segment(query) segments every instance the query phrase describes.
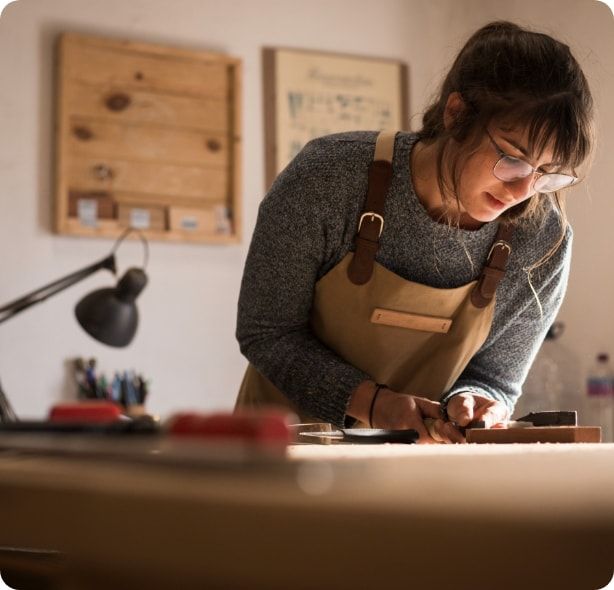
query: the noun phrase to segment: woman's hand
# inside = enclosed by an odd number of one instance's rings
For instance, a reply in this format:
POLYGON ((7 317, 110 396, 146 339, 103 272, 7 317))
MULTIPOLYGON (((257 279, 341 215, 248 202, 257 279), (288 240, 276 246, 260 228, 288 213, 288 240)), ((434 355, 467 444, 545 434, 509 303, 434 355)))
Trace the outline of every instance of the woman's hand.
POLYGON ((467 392, 458 394, 452 397, 449 401, 447 407, 447 412, 450 420, 454 422, 460 426, 464 427, 475 421, 483 421, 486 428, 497 427, 501 427, 509 418, 509 411, 507 407, 504 403, 482 396, 467 392))
POLYGON ((441 416, 441 404, 421 397, 397 392, 384 387, 380 388, 372 406, 373 399, 376 389, 376 385, 373 381, 365 380, 353 392, 346 411, 348 415, 368 424, 371 418, 370 427, 396 430, 415 429, 419 435, 419 443, 431 444, 436 443, 465 442, 464 437, 452 423, 442 421, 441 416))
POLYGON ((417 396, 399 393, 389 389, 382 389, 379 393, 373 408, 373 414, 372 427, 398 430, 403 429, 415 429, 419 435, 418 443, 424 444, 441 443, 463 442, 464 438, 452 424, 444 422, 441 418, 439 403, 417 396))

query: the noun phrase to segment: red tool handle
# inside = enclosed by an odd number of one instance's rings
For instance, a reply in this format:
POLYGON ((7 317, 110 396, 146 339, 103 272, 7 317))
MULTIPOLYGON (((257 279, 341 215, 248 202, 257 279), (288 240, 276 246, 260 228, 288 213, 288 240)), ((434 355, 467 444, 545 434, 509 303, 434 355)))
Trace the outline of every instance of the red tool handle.
POLYGON ((263 411, 243 412, 231 414, 227 413, 204 414, 187 412, 176 414, 170 418, 167 424, 168 433, 173 436, 206 438, 211 439, 239 440, 286 446, 290 441, 290 432, 286 415, 277 411, 263 411))
POLYGON ((112 422, 120 419, 122 414, 121 408, 116 403, 101 401, 85 401, 77 403, 63 403, 54 405, 50 411, 49 422, 76 422, 99 423, 112 422))

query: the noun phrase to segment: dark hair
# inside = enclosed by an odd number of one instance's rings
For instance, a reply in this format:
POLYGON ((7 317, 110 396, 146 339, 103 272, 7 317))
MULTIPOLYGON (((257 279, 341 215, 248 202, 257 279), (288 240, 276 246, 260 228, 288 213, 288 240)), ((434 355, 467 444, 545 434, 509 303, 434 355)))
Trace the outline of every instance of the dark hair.
MULTIPOLYGON (((473 34, 462 49, 444 80, 438 96, 425 112, 419 137, 426 142, 438 141, 437 160, 438 180, 443 199, 455 198, 458 204, 458 184, 463 163, 479 146, 489 123, 494 120, 528 130, 529 150, 539 153, 552 141, 555 159, 574 174, 590 153, 593 140, 592 110, 593 102, 586 78, 568 46, 545 34, 530 31, 510 22, 501 21, 488 24, 473 34), (444 125, 444 112, 448 97, 455 92, 459 92, 465 107, 447 130, 444 125)), ((563 197, 559 192, 548 195, 537 195, 504 212, 500 220, 515 223, 522 219, 542 219, 551 201, 561 216, 561 237, 548 256, 557 249, 564 237, 567 226, 563 197)))

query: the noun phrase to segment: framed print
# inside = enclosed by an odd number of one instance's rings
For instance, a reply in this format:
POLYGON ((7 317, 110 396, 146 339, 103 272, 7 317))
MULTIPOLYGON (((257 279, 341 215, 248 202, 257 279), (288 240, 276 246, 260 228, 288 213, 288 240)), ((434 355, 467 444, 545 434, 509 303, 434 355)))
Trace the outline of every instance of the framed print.
POLYGON ((406 129, 408 124, 407 67, 402 61, 295 49, 265 48, 263 52, 265 123, 266 183, 268 188, 276 176, 312 138, 334 133, 355 130, 406 129))

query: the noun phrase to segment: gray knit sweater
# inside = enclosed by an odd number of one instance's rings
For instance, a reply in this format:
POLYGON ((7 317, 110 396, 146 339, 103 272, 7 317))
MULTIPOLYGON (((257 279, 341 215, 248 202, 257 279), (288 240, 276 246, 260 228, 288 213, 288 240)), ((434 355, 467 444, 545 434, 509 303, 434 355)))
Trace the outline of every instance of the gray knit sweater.
MULTIPOLYGON (((368 166, 374 156, 375 132, 353 132, 328 136, 311 141, 278 177, 262 203, 246 263, 239 300, 237 336, 243 355, 306 414, 343 426, 351 391, 369 375, 343 360, 315 337, 308 325, 315 283, 353 249, 353 241, 366 194, 368 166)), ((542 316, 525 269, 546 254, 561 232, 558 215, 553 208, 541 226, 527 224, 517 229, 512 240, 513 250, 505 278, 499 286, 492 328, 486 341, 445 398, 460 391, 472 391, 505 402, 512 411, 526 374, 561 303, 568 278, 572 236, 570 229, 557 253, 533 273, 531 282, 543 309, 542 316)), ((497 222, 488 223, 474 231, 458 229, 432 220, 414 193, 408 160, 417 136, 399 132, 394 148, 394 175, 385 208, 385 224, 376 261, 403 278, 438 288, 454 288, 477 279, 496 234, 497 222)))

